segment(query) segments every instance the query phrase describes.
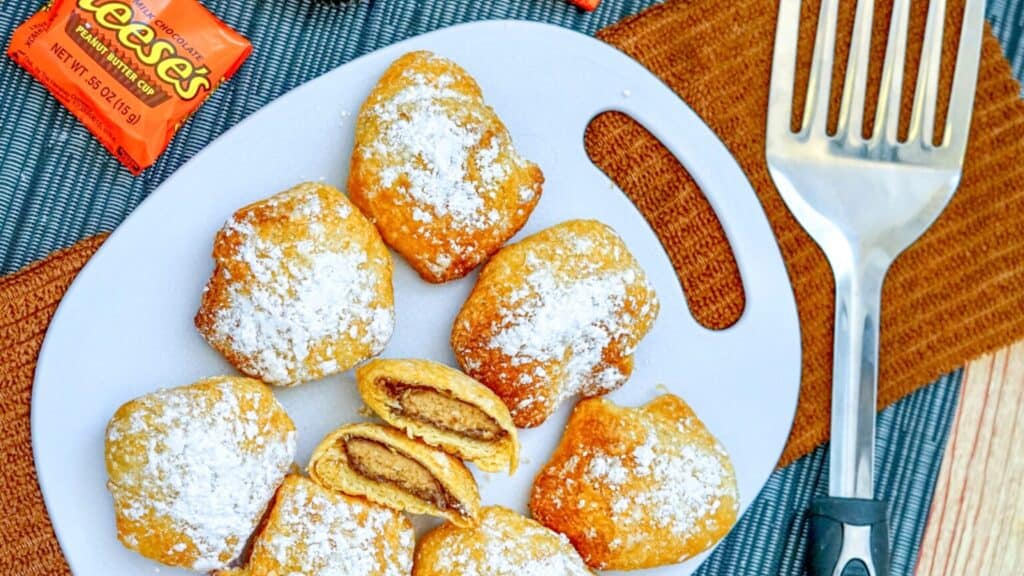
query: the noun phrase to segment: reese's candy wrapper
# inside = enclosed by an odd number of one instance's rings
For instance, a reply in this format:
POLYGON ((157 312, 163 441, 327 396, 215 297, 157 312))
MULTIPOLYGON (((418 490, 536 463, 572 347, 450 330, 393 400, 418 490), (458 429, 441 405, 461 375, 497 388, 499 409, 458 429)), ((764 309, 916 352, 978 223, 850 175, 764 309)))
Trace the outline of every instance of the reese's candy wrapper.
POLYGON ((183 123, 222 81, 232 76, 251 51, 251 44, 194 0, 54 0, 15 30, 7 53, 34 76, 96 136, 100 142, 136 175, 153 163, 183 123))

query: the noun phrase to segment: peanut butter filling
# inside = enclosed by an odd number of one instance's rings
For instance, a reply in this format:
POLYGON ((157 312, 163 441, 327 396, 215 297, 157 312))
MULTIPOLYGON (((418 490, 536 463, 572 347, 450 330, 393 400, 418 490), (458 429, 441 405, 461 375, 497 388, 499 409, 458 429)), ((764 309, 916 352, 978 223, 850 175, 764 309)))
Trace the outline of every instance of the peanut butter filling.
POLYGON ((431 473, 427 468, 405 454, 374 440, 358 437, 350 437, 342 441, 341 445, 347 456, 349 466, 358 474, 375 482, 389 484, 433 505, 441 510, 456 510, 461 512, 462 508, 459 503, 431 473))
POLYGON ((488 442, 492 442, 505 437, 507 433, 496 420, 478 407, 456 398, 447 392, 423 386, 408 384, 385 378, 381 383, 387 395, 397 403, 392 409, 398 414, 464 437, 488 442))

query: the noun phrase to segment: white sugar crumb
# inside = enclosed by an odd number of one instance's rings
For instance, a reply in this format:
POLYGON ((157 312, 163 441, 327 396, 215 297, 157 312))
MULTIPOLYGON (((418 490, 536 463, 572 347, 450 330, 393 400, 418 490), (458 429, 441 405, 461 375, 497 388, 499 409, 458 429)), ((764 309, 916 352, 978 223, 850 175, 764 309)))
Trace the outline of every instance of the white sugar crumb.
POLYGON ((524 204, 530 202, 534 198, 535 194, 534 189, 528 186, 522 186, 519 191, 519 197, 520 203, 524 204))
POLYGON ((586 473, 593 478, 599 478, 614 486, 622 485, 628 478, 628 472, 620 459, 603 455, 598 455, 591 460, 586 473))
POLYGON ((311 189, 308 193, 304 195, 301 201, 297 203, 296 207, 292 210, 292 217, 298 219, 315 217, 319 215, 321 211, 321 204, 319 196, 315 189, 311 189))
POLYGON ((492 189, 498 187, 509 176, 510 172, 508 167, 498 162, 498 160, 501 150, 499 136, 492 136, 489 146, 478 149, 476 160, 476 164, 479 175, 485 188, 492 189))
POLYGON ((641 533, 630 528, 650 521, 660 528, 666 528, 681 538, 685 538, 720 507, 723 498, 731 495, 727 482, 728 474, 717 454, 692 445, 660 447, 657 430, 647 425, 645 441, 626 455, 593 454, 584 474, 584 480, 612 496, 610 502, 612 519, 618 527, 618 532, 626 536, 628 545, 641 533))
MULTIPOLYGON (((216 385, 217 397, 187 387, 156 392, 138 399, 139 407, 129 418, 115 422, 107 436, 108 442, 116 452, 121 445, 115 440, 127 436, 142 444, 144 464, 139 470, 109 486, 125 517, 136 521, 151 513, 169 523, 186 540, 172 544, 170 552, 184 552, 190 542, 197 555, 191 569, 205 571, 222 568, 241 553, 249 536, 293 460, 296 446, 294 432, 275 429, 269 419, 261 423, 243 417, 241 406, 259 404, 261 394, 223 382, 216 385)), ((114 459, 136 456, 120 456, 115 452, 114 459)))
POLYGON ((566 537, 531 521, 518 525, 520 529, 514 530, 493 512, 482 519, 472 539, 464 534, 456 535, 448 541, 434 563, 434 571, 440 574, 458 574, 462 576, 583 576, 592 574, 566 537))
POLYGON ((587 254, 594 246, 592 239, 584 236, 577 236, 572 239, 572 246, 574 251, 578 254, 587 254))
POLYGON ((452 259, 450 255, 446 254, 439 254, 436 259, 436 265, 442 269, 446 270, 450 267, 452 263, 452 259))
MULTIPOLYGON (((247 267, 255 282, 228 283, 227 305, 216 309, 213 328, 214 338, 229 342, 229 348, 245 357, 264 381, 277 384, 285 384, 317 378, 337 370, 339 366, 328 359, 320 359, 311 365, 306 362, 315 349, 332 340, 355 339, 368 348, 371 355, 381 351, 393 332, 392 309, 375 301, 383 280, 372 267, 366 252, 355 243, 342 249, 329 247, 323 223, 323 209, 316 187, 295 191, 305 195, 291 213, 299 221, 308 221, 306 239, 283 242, 262 237, 247 216, 242 219, 234 218, 226 224, 224 234, 241 236, 237 257, 247 267)), ((352 209, 343 203, 336 209, 341 217, 348 217, 352 209)))
POLYGON ((398 540, 381 537, 402 521, 399 513, 355 499, 325 494, 321 489, 305 479, 297 481, 293 489, 283 490, 275 507, 277 514, 274 523, 266 530, 270 537, 258 542, 255 554, 269 554, 283 569, 291 571, 280 574, 343 576, 363 576, 369 574, 379 574, 383 576, 406 576, 412 568, 412 529, 407 525, 402 527, 398 540))
MULTIPOLYGON (((615 388, 625 381, 626 377, 617 367, 609 366, 600 371, 596 378, 598 384, 598 388, 602 390, 610 390, 615 388)), ((627 354, 632 354, 633 350, 627 350, 627 354)), ((627 323, 629 319, 624 319, 627 323)))
POLYGON ((427 223, 432 222, 434 218, 432 214, 418 207, 415 207, 412 214, 414 222, 415 221, 427 223))

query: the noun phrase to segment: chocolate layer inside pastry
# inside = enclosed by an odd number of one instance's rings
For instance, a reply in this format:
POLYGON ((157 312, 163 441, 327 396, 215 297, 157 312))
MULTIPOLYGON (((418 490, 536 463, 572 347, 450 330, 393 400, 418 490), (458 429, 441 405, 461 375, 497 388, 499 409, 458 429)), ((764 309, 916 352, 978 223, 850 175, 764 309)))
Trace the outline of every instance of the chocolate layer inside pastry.
POLYGON ((507 432, 499 425, 497 421, 480 408, 462 400, 455 398, 448 392, 414 384, 409 384, 386 378, 378 382, 395 404, 392 410, 401 415, 467 438, 489 442, 498 440, 507 436, 507 432))
POLYGON ((443 510, 463 510, 459 503, 431 473, 428 469, 409 456, 389 446, 371 439, 359 437, 347 437, 341 444, 347 456, 349 466, 358 474, 373 481, 392 485, 443 510))

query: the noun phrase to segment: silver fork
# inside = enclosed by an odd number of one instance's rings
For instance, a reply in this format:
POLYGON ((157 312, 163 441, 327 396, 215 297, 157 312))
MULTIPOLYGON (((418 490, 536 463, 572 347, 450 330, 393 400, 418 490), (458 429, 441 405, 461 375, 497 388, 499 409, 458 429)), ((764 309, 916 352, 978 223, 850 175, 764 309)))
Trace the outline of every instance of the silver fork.
POLYGON ((810 509, 808 572, 824 576, 859 574, 888 575, 888 537, 886 504, 874 498, 873 471, 880 307, 883 280, 892 261, 930 226, 946 205, 959 184, 973 106, 981 48, 985 0, 967 0, 947 118, 940 144, 934 143, 946 0, 930 0, 907 140, 897 140, 911 0, 894 0, 873 131, 866 139, 862 136, 874 0, 858 0, 836 131, 827 134, 830 86, 836 41, 839 0, 822 0, 801 127, 794 133, 791 124, 801 0, 780 0, 767 117, 766 156, 771 177, 790 210, 825 253, 835 275, 836 304, 828 497, 815 500, 810 509))

